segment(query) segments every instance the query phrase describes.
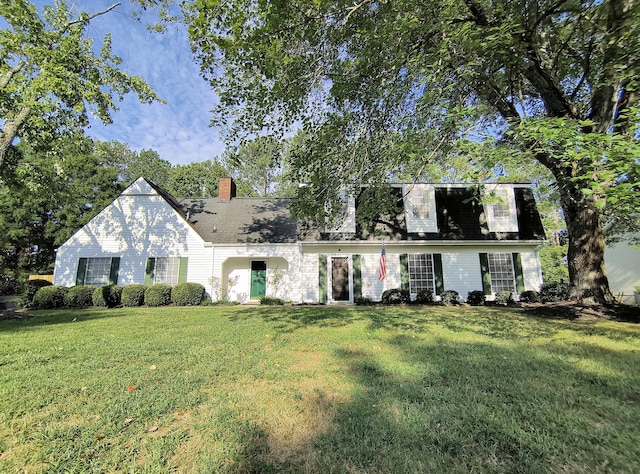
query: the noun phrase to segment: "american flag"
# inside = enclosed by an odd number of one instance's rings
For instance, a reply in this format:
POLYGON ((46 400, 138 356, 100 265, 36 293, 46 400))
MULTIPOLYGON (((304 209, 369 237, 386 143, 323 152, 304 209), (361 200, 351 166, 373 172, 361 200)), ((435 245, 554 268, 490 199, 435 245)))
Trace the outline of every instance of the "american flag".
POLYGON ((382 244, 381 254, 379 263, 378 280, 383 281, 386 275, 386 254, 384 242, 382 244))

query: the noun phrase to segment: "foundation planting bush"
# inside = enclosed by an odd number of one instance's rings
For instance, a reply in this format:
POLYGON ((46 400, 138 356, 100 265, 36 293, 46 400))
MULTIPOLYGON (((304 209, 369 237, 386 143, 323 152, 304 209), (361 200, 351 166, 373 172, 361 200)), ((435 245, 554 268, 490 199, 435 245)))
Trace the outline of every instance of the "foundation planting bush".
POLYGON ((33 306, 38 309, 55 309, 64 307, 64 298, 67 288, 54 285, 41 287, 35 294, 33 298, 33 306))
POLYGON ((441 300, 443 304, 448 305, 457 304, 459 303, 459 299, 460 297, 458 292, 454 290, 446 290, 442 292, 441 296, 441 300))
POLYGON ((97 288, 96 288, 92 296, 92 299, 94 306, 105 307, 115 307, 121 304, 122 287, 117 285, 109 285, 97 288))
POLYGON ((486 298, 483 291, 479 290, 475 290, 470 292, 469 291, 466 302, 470 305, 473 306, 481 306, 485 304, 486 298))
POLYGON ((86 308, 93 305, 92 295, 95 290, 95 287, 88 285, 80 285, 69 288, 64 295, 64 306, 71 308, 86 308))
POLYGON ((145 291, 146 291, 148 287, 144 285, 140 284, 132 284, 126 286, 122 289, 121 302, 123 306, 127 307, 131 307, 142 306, 144 302, 145 291))
POLYGON ((34 296, 39 289, 48 286, 52 286, 52 283, 46 280, 37 280, 30 280, 26 281, 24 287, 24 292, 21 301, 21 305, 24 307, 28 307, 32 305, 34 296))
POLYGON ((144 304, 151 307, 156 307, 169 305, 171 301, 172 286, 167 284, 157 284, 147 288, 144 295, 144 304))
POLYGON ((425 289, 418 291, 415 302, 418 304, 431 304, 434 302, 434 298, 433 291, 429 289, 425 289))
POLYGON ((388 305, 401 304, 406 304, 410 303, 410 296, 409 291, 403 289, 398 288, 394 289, 390 289, 383 292, 381 299, 382 304, 388 305))
POLYGON ((205 294, 205 290, 204 286, 198 283, 192 283, 188 282, 186 283, 180 283, 173 287, 171 291, 171 299, 174 304, 178 306, 186 306, 199 305, 203 302, 205 294))
POLYGON ((538 292, 534 290, 529 290, 521 293, 519 297, 520 302, 527 303, 539 303, 540 301, 540 296, 538 292))

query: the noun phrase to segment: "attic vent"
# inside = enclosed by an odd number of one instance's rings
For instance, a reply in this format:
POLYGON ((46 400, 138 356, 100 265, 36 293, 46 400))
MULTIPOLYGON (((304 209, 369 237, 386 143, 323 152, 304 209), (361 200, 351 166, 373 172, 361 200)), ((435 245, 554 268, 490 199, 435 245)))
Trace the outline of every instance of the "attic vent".
POLYGON ((216 233, 217 231, 217 226, 213 226, 212 231, 212 233, 216 233))

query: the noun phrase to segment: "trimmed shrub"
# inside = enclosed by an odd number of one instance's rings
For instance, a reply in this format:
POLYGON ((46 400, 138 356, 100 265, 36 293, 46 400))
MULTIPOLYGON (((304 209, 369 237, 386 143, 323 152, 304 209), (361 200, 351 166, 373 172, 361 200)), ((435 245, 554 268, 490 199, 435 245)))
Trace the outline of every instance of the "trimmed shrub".
POLYGON ((481 306, 485 304, 486 298, 484 292, 480 290, 475 290, 470 292, 469 291, 466 302, 470 305, 475 306, 481 306))
POLYGON ((373 303, 370 299, 366 297, 361 296, 356 298, 355 299, 354 301, 356 305, 369 306, 373 305, 373 303))
POLYGON ((71 308, 84 308, 92 306, 93 302, 92 297, 95 287, 88 285, 78 285, 68 289, 64 297, 64 306, 71 308))
POLYGON ((430 289, 424 289, 417 292, 415 302, 418 304, 431 304, 434 302, 434 298, 433 291, 430 289))
POLYGON ((543 303, 554 302, 559 302, 567 300, 569 295, 569 284, 562 282, 553 282, 551 283, 543 284, 540 290, 540 298, 543 303))
POLYGON ((140 284, 133 284, 125 286, 122 290, 121 301, 122 305, 126 307, 132 307, 141 306, 144 302, 145 292, 148 287, 144 285, 140 284))
POLYGON ((121 301, 122 287, 117 285, 109 285, 97 288, 96 288, 92 296, 92 299, 94 306, 103 307, 107 307, 111 308, 120 305, 121 301))
POLYGON ((386 290, 382 293, 381 302, 385 305, 406 304, 410 303, 410 296, 409 291, 404 289, 397 288, 393 289, 386 290))
POLYGON ((501 291, 496 294, 495 303, 501 305, 507 305, 513 303, 513 299, 512 292, 504 290, 502 291, 501 291))
POLYGON ((30 307, 33 303, 33 299, 37 291, 41 288, 48 286, 52 286, 52 283, 46 280, 29 280, 25 282, 24 287, 24 292, 21 301, 21 305, 26 308, 30 307))
POLYGON ((540 302, 540 296, 538 292, 533 290, 529 290, 521 293, 519 297, 520 302, 527 303, 536 303, 540 302))
POLYGON ((454 290, 446 290, 441 293, 441 300, 443 304, 448 305, 452 305, 457 304, 459 303, 459 299, 460 297, 458 292, 454 290))
POLYGON ((33 306, 38 309, 52 309, 64 307, 64 298, 67 288, 55 285, 51 285, 40 288, 33 297, 33 306))
POLYGON ((263 305, 283 305, 286 303, 283 299, 275 297, 264 296, 260 298, 260 304, 263 305))
POLYGON ((144 303, 148 306, 152 307, 165 306, 171 304, 171 298, 172 286, 167 284, 157 284, 147 288, 144 294, 144 303))
POLYGON ((205 295, 205 290, 204 286, 198 283, 193 283, 188 282, 184 283, 180 283, 173 287, 171 294, 171 300, 175 305, 180 306, 200 305, 204 299, 205 295))

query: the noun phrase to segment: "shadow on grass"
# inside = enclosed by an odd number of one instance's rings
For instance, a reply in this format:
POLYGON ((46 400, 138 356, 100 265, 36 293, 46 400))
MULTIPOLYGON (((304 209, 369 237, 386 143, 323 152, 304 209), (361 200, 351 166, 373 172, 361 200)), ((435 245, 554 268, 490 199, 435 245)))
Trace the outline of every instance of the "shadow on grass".
MULTIPOLYGON (((637 442, 636 421, 640 415, 640 408, 637 403, 639 377, 637 373, 628 378, 611 373, 593 374, 559 358, 546 358, 543 351, 523 349, 514 350, 491 344, 452 343, 449 339, 426 343, 400 335, 390 342, 400 355, 392 362, 366 350, 338 349, 335 354, 347 366, 347 374, 357 385, 354 397, 338 409, 328 433, 319 434, 312 442, 316 455, 310 459, 290 460, 286 465, 270 466, 275 470, 294 472, 583 472, 601 469, 608 472, 639 472, 640 446, 637 442)), ((640 363, 640 354, 633 352, 631 365, 640 363)))
POLYGON ((323 306, 264 307, 241 307, 229 317, 230 321, 258 318, 273 324, 276 330, 283 333, 289 333, 307 327, 338 327, 352 324, 358 321, 365 321, 371 330, 382 329, 393 329, 411 331, 417 333, 430 332, 430 326, 435 325, 456 332, 471 332, 491 337, 514 339, 529 339, 551 337, 561 331, 566 329, 587 335, 599 335, 614 339, 637 338, 640 332, 637 326, 629 323, 618 323, 610 328, 601 325, 599 320, 574 320, 542 318, 529 314, 518 308, 508 307, 478 307, 460 306, 456 307, 422 306, 349 307, 323 306))
POLYGON ((91 308, 87 309, 38 310, 26 311, 17 313, 15 317, 0 320, 0 332, 19 331, 25 328, 50 325, 55 325, 103 319, 118 318, 123 316, 123 312, 116 308, 91 308))

